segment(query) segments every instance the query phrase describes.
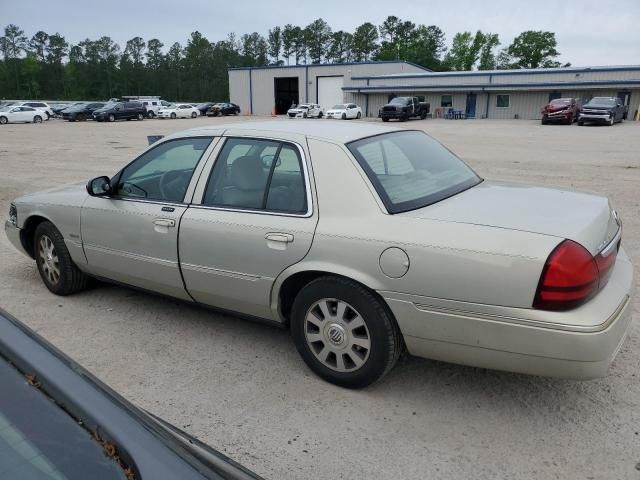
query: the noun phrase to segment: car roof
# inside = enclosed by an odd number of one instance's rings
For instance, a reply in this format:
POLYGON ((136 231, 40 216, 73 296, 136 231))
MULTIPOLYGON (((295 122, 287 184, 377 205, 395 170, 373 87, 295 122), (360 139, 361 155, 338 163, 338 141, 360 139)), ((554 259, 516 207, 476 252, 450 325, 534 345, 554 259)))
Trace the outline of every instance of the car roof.
POLYGON ((285 120, 276 119, 272 120, 260 120, 209 126, 210 127, 200 127, 181 132, 171 137, 179 137, 193 135, 220 135, 221 130, 226 135, 248 135, 253 133, 259 136, 272 134, 277 137, 296 135, 327 140, 337 143, 344 143, 371 136, 398 131, 404 131, 404 128, 384 126, 367 122, 349 122, 315 121, 303 122, 292 120, 285 120))

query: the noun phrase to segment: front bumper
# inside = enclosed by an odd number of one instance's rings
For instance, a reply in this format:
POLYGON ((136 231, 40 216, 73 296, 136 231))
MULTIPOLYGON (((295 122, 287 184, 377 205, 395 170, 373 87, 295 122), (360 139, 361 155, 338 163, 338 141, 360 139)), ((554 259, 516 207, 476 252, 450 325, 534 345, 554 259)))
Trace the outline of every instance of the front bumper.
POLYGON ((7 237, 10 242, 15 248, 26 256, 30 257, 29 253, 24 249, 21 238, 21 229, 12 223, 8 220, 6 220, 4 225, 5 233, 7 237))
POLYGON ((624 342, 631 321, 635 288, 632 264, 621 248, 614 270, 606 287, 592 300, 578 308, 567 312, 547 312, 539 310, 489 306, 380 291, 394 314, 410 354, 422 357, 478 367, 544 376, 584 379, 604 376, 624 342))
POLYGON ((611 115, 609 114, 585 114, 581 113, 579 116, 579 121, 592 122, 599 122, 606 123, 610 121, 611 119, 611 115))
POLYGON ((570 119, 574 118, 574 113, 569 111, 560 111, 556 112, 543 112, 543 118, 548 121, 566 121, 570 119))

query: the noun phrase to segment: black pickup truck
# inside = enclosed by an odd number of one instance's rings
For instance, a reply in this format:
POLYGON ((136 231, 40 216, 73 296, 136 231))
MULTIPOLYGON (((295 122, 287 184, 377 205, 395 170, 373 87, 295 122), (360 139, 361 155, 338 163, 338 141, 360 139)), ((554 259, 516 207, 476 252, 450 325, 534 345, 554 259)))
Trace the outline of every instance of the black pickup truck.
POLYGON ((418 118, 425 119, 429 112, 430 106, 428 103, 420 102, 417 97, 394 97, 388 104, 384 105, 380 111, 380 116, 385 123, 391 119, 397 119, 401 121, 405 121, 411 118, 418 118))

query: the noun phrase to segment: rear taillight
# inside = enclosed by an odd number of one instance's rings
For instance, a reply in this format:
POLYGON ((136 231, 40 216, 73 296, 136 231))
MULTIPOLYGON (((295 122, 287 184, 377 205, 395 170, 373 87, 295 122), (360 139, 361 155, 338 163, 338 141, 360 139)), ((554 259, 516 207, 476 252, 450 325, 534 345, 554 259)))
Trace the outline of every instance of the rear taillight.
POLYGON ((568 310, 576 307, 584 303, 592 297, 602 288, 606 285, 616 260, 617 248, 612 251, 606 256, 599 254, 594 257, 582 245, 570 240, 565 240, 553 250, 544 266, 533 304, 534 308, 549 310, 568 310))

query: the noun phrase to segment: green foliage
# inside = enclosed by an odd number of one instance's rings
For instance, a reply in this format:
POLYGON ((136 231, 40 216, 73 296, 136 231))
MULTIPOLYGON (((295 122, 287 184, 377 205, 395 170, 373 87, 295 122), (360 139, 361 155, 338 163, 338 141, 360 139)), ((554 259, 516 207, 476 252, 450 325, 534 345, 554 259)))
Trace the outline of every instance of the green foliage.
POLYGON ((557 50, 557 42, 555 37, 555 33, 546 31, 525 31, 515 38, 508 48, 500 53, 499 58, 499 68, 507 69, 510 68, 531 69, 538 68, 553 68, 560 67, 561 63, 555 60, 560 54, 557 50))
POLYGON ((378 28, 368 21, 360 25, 353 32, 335 31, 320 17, 305 27, 288 24, 271 28, 266 37, 255 31, 238 37, 232 33, 224 40, 212 43, 199 31, 193 32, 184 46, 177 42, 167 48, 157 37, 147 41, 138 35, 125 43, 124 50, 107 35, 97 39, 86 39, 72 45, 59 33, 36 32, 30 39, 17 25, 7 24, 0 39, 0 98, 104 99, 126 95, 158 95, 170 100, 209 100, 222 101, 228 99, 228 67, 269 65, 382 60, 406 60, 438 71, 504 68, 533 68, 558 66, 555 35, 550 32, 524 32, 496 57, 495 50, 501 44, 497 34, 481 32, 461 32, 454 35, 451 48, 447 50, 444 33, 438 26, 418 24, 390 15, 378 28))

